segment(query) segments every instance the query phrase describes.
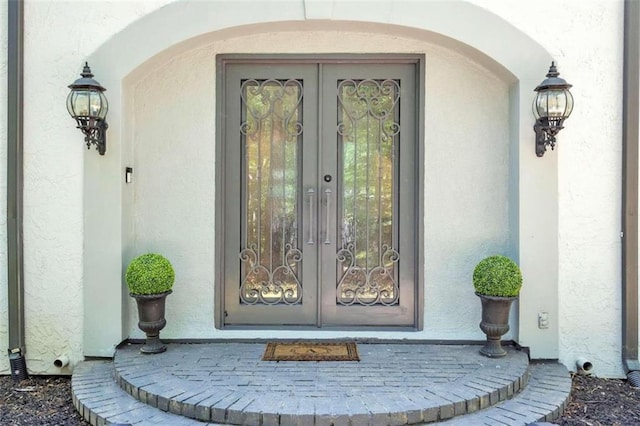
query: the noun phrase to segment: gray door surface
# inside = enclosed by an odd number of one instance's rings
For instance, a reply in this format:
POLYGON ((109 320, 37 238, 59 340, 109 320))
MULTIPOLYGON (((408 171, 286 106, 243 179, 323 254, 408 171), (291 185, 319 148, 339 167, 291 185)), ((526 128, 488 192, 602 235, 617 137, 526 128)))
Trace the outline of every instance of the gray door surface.
POLYGON ((282 326, 416 326, 416 219, 417 142, 416 117, 418 97, 416 93, 417 60, 394 63, 361 63, 357 61, 321 61, 219 60, 222 79, 222 128, 218 152, 223 161, 218 161, 218 189, 223 199, 217 235, 224 239, 217 264, 223 271, 219 291, 223 297, 223 325, 282 326))

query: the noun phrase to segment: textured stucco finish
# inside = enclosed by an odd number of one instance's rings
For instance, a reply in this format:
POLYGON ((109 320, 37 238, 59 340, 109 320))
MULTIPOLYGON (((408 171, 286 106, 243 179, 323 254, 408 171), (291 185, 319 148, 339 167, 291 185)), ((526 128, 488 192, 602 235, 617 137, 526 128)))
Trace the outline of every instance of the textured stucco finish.
MULTIPOLYGON (((25 253, 27 360, 31 372, 59 373, 51 364, 60 353, 68 353, 73 362, 83 357, 84 291, 94 280, 84 265, 100 264, 99 254, 83 251, 85 201, 99 198, 83 186, 109 163, 92 152, 88 163, 82 150, 82 137, 65 111, 66 86, 78 76, 83 60, 96 55, 96 78, 108 87, 107 96, 123 91, 122 105, 112 104, 110 136, 123 147, 117 166, 135 165, 135 186, 123 189, 122 254, 125 260, 139 250, 161 250, 173 259, 179 278, 169 302, 167 337, 203 337, 213 335, 213 239, 196 238, 213 229, 213 123, 188 121, 190 127, 172 126, 166 120, 202 111, 214 118, 214 53, 227 51, 264 52, 264 46, 274 43, 274 51, 294 50, 298 52, 337 51, 336 31, 313 38, 298 32, 286 47, 281 34, 240 37, 242 30, 225 37, 229 39, 195 47, 176 46, 151 63, 140 66, 128 81, 110 81, 111 75, 120 75, 123 62, 99 63, 110 38, 170 1, 91 1, 91 7, 78 8, 76 2, 42 1, 25 3, 26 28, 25 43, 25 253), (181 288, 207 290, 197 296, 202 310, 187 310, 192 300, 181 288), (184 190, 189 203, 169 202, 184 190), (196 91, 196 79, 212 83, 196 91), (87 32, 83 21, 99 22, 87 32), (203 227, 184 227, 186 221, 203 227), (163 185, 149 183, 159 177, 163 185)), ((559 137, 558 149, 538 161, 535 171, 557 170, 557 186, 550 189, 557 202, 557 224, 539 223, 540 232, 557 225, 557 271, 549 272, 555 286, 544 285, 546 294, 522 290, 529 306, 521 322, 533 323, 538 302, 542 310, 547 299, 556 299, 560 306, 558 316, 549 319, 559 333, 559 359, 572 369, 576 356, 589 357, 598 376, 621 376, 620 347, 620 243, 622 39, 622 1, 542 1, 472 0, 477 5, 497 15, 539 44, 558 61, 561 75, 574 85, 575 110, 559 137)), ((447 338, 478 338, 477 324, 478 302, 465 291, 469 290, 468 270, 481 255, 509 247, 514 242, 513 197, 505 180, 513 171, 507 165, 508 149, 500 141, 509 137, 506 122, 490 128, 482 122, 490 113, 507 116, 508 77, 482 63, 482 59, 430 44, 426 38, 359 33, 349 24, 360 51, 379 51, 386 45, 397 51, 427 52, 425 220, 425 331, 413 336, 433 336, 431 326, 444 321, 448 314, 443 299, 458 295, 464 301, 457 310, 462 326, 437 331, 447 338), (464 104, 466 123, 450 130, 439 126, 438 121, 449 119, 448 111, 457 112, 461 94, 492 99, 486 111, 464 104), (432 109, 428 102, 446 90, 454 91, 451 102, 432 109), (430 206, 436 200, 465 214, 449 215, 430 206), (433 84, 448 77, 457 78, 455 88, 433 84), (490 192, 474 189, 478 182, 498 184, 490 192), (467 190, 444 178, 448 176, 473 185, 467 190), (449 169, 441 165, 452 157, 460 161, 449 169), (480 210, 480 216, 464 220, 472 209, 480 210), (477 164, 498 166, 482 171, 477 164), (438 147, 429 147, 429 140, 438 140, 438 147), (457 265, 449 270, 438 265, 457 265)), ((415 26, 429 17, 394 18, 395 2, 382 2, 377 9, 367 9, 348 2, 290 2, 291 8, 274 7, 271 15, 261 15, 265 22, 296 19, 334 19, 349 15, 372 20, 415 26)), ((0 345, 7 346, 6 272, 0 278, 0 345)), ((0 30, 0 100, 6 88, 6 32, 0 30)), ((433 25, 433 30, 445 33, 452 27, 478 25, 452 13, 452 20, 433 25)), ((131 300, 123 298, 127 313, 123 335, 137 335, 131 300)), ((533 149, 532 118, 518 135, 524 151, 533 149)), ((173 46, 170 30, 148 41, 161 50, 173 46)), ((6 143, 0 144, 0 190, 6 187, 6 143)), ((0 219, 0 260, 6 264, 6 223, 0 219)), ((532 91, 547 69, 531 70, 537 77, 519 83, 532 91)), ((0 142, 6 138, 6 103, 0 105, 0 142)), ((225 19, 223 24, 212 16, 209 30, 243 21, 225 19)), ((224 10, 247 10, 247 2, 235 2, 224 10)), ((128 53, 141 61, 148 60, 133 45, 128 53)), ((527 235, 519 235, 521 245, 536 248, 527 235)), ((526 267, 536 274, 548 266, 541 263, 526 267)), ((0 373, 8 371, 8 360, 1 358, 0 373)), ((97 282, 102 291, 111 291, 109 283, 97 282)), ((6 22, 6 8, 0 8, 0 22, 6 22)), ((117 294, 123 293, 120 283, 112 283, 117 294)), ((227 332, 228 338, 252 333, 227 332)), ((280 337, 297 337, 301 334, 284 332, 280 337)), ((530 52, 517 52, 526 63, 530 52)))
MULTIPOLYGON (((53 367, 53 361, 59 355, 68 354, 72 364, 83 358, 82 330, 83 306, 83 163, 82 136, 66 112, 65 101, 68 90, 66 86, 79 77, 83 60, 104 41, 129 23, 163 4, 159 2, 111 2, 93 1, 90 7, 79 8, 77 2, 37 2, 25 2, 24 177, 24 251, 26 360, 30 373, 70 373, 70 368, 61 370, 53 367), (99 23, 88 32, 84 24, 89 18, 99 23)), ((0 344, 7 349, 6 294, 6 272, 0 276, 0 344)), ((6 91, 6 32, 2 24, 1 38, 3 49, 0 61, 0 71, 3 83, 0 93, 6 91)), ((6 185, 6 142, 0 145, 0 186, 4 194, 6 185)), ((0 223, 0 235, 3 242, 0 252, 1 259, 6 259, 6 222, 3 214, 0 223)), ((6 138, 6 118, 0 118, 0 141, 6 138)), ((7 357, 1 357, 0 372, 8 372, 9 365, 7 357)), ((1 117, 6 117, 6 101, 0 105, 1 117)), ((6 3, 0 14, 1 22, 6 22, 6 3)), ((5 196, 1 201, 2 211, 6 211, 5 196)))
POLYGON ((559 236, 559 287, 560 317, 549 319, 560 323, 560 361, 575 370, 575 359, 584 355, 593 362, 595 375, 621 376, 621 244, 620 239, 621 223, 622 79, 623 1, 566 1, 560 6, 551 2, 519 2, 517 9, 508 1, 476 1, 476 2, 509 21, 549 50, 558 61, 561 76, 574 85, 575 110, 559 136, 559 147, 553 154, 558 157, 559 236), (537 16, 548 7, 554 9, 553 16, 544 16, 552 24, 534 25, 533 16, 537 16))

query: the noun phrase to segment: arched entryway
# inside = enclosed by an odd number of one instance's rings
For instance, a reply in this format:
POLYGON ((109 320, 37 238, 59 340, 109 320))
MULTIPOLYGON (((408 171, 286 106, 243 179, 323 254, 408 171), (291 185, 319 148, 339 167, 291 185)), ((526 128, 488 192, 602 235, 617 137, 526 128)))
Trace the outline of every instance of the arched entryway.
MULTIPOLYGON (((93 66, 101 69, 102 83, 109 88, 111 108, 108 156, 85 156, 85 355, 109 355, 113 347, 129 333, 128 301, 123 287, 114 292, 114 283, 120 283, 123 267, 136 250, 164 248, 174 253, 180 270, 187 282, 175 291, 176 307, 173 330, 168 327, 169 337, 210 338, 216 333, 213 324, 215 297, 212 282, 205 277, 214 276, 213 247, 215 236, 208 237, 204 246, 173 238, 165 217, 140 216, 140 212, 166 212, 171 204, 175 221, 186 223, 199 218, 205 223, 214 223, 204 216, 214 216, 212 169, 196 168, 194 174, 186 171, 204 157, 214 158, 215 120, 198 120, 198 109, 215 113, 215 64, 213 53, 262 53, 267 46, 277 53, 337 52, 364 53, 382 49, 389 52, 412 41, 433 53, 434 62, 446 65, 458 61, 465 66, 448 69, 430 67, 427 55, 426 100, 425 145, 435 144, 432 157, 427 151, 425 162, 440 158, 444 160, 475 155, 489 166, 500 165, 501 174, 479 174, 487 182, 502 182, 497 202, 502 204, 500 220, 494 223, 493 239, 478 231, 478 224, 456 221, 455 211, 446 211, 433 229, 429 230, 429 191, 425 195, 425 237, 423 259, 438 251, 443 257, 433 264, 441 265, 455 252, 453 267, 473 263, 484 250, 503 250, 518 258, 529 285, 523 290, 516 335, 521 344, 531 347, 533 357, 557 358, 557 329, 537 329, 537 312, 541 309, 553 316, 557 311, 557 231, 556 164, 553 156, 537 159, 532 147, 530 93, 551 59, 539 45, 493 14, 464 2, 391 5, 371 7, 365 23, 356 11, 336 6, 330 10, 311 2, 294 3, 285 10, 272 11, 265 2, 257 2, 250 17, 244 12, 246 5, 198 2, 171 4, 147 16, 114 37, 89 58, 93 66), (462 107, 476 111, 496 107, 507 122, 487 123, 480 112, 452 117, 447 110, 463 103, 446 104, 446 93, 454 93, 453 99, 464 100, 465 92, 455 94, 456 89, 474 93, 473 104, 462 107), (428 126, 446 119, 457 143, 446 146, 446 133, 434 140, 438 132, 428 126), (209 309, 207 324, 192 321, 204 310, 187 311, 188 299, 194 297, 209 309), (449 86, 429 86, 430 78, 452 74, 460 77, 449 86), (120 172, 133 164, 136 179, 133 186, 123 185, 120 172), (465 230, 462 244, 445 238, 446 227, 465 230), (176 101, 195 110, 175 108, 165 116, 156 106, 176 101), (172 177, 162 189, 151 183, 155 174, 172 177), (169 195, 186 191, 192 193, 192 204, 169 195), (526 294, 548 294, 543 307, 526 294), (162 161, 178 153, 183 155, 181 162, 162 161), (439 232, 438 238, 453 245, 430 245, 439 232), (429 99, 444 101, 445 109, 429 103, 429 99), (176 121, 155 126, 148 123, 161 123, 166 116, 176 121), (381 42, 363 49, 369 38, 381 42), (472 28, 464 24, 470 19, 481 24, 472 28), (388 20, 387 8, 393 8, 393 23, 388 20), (484 94, 480 83, 493 83, 484 94), (204 273, 193 276, 194 264, 204 273), (176 130, 188 122, 190 131, 176 130), (163 35, 148 40, 148 33, 163 35), (466 118, 477 121, 466 127, 466 118), (494 139, 497 148, 486 148, 494 139), (121 54, 126 45, 129 54, 121 54)), ((492 192, 482 187, 462 190, 463 201, 475 207, 491 204, 492 192)), ((427 305, 430 290, 439 291, 448 283, 425 259, 424 276, 427 305)), ((455 331, 426 329, 421 333, 397 331, 385 338, 454 338, 455 331)), ((472 303, 470 284, 461 283, 450 292, 450 303, 472 303)), ((224 338, 264 336, 264 331, 225 331, 224 338)), ((207 235, 210 229, 184 228, 196 235, 207 235)), ((451 182, 434 182, 427 173, 425 183, 447 187, 451 182)), ((292 336, 290 331, 273 331, 271 335, 292 336)), ((477 163, 469 162, 458 167, 475 168, 477 163)), ((461 189, 454 184, 449 193, 461 189)), ((471 333, 460 338, 474 338, 471 333)))

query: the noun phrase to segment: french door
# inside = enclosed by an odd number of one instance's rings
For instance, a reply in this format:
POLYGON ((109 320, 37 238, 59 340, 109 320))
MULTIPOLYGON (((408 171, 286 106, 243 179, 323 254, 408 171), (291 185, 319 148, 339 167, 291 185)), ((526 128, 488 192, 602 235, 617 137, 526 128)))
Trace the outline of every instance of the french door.
POLYGON ((354 61, 237 60, 225 58, 218 61, 221 93, 221 128, 218 144, 218 192, 221 196, 216 236, 222 239, 217 262, 222 283, 217 287, 222 297, 223 325, 282 326, 415 326, 417 314, 416 292, 417 208, 417 86, 418 63, 416 59, 385 63, 354 61))

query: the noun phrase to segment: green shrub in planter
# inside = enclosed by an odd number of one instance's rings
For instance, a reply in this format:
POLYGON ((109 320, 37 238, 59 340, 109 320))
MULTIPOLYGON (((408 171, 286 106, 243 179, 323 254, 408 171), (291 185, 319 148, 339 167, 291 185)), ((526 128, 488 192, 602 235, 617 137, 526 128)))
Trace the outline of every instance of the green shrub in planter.
POLYGON ((172 266, 168 259, 159 254, 148 253, 139 256, 132 260, 127 269, 126 274, 126 280, 130 293, 136 295, 146 295, 163 293, 171 290, 175 279, 175 274, 172 266))
POLYGON ((481 295, 501 297, 515 297, 519 294, 522 284, 522 277, 520 269, 517 264, 507 257, 497 255, 488 257, 479 262, 475 268, 473 274, 473 281, 476 293, 481 295))

